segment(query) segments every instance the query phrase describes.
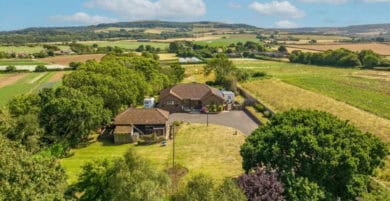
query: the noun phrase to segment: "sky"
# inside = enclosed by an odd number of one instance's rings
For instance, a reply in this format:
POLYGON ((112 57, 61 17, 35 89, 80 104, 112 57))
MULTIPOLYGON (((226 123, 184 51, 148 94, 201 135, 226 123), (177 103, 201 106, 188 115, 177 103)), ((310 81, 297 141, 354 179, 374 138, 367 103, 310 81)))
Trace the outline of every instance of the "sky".
POLYGON ((363 24, 390 23, 390 0, 0 0, 0 31, 14 30, 32 27, 77 26, 114 22, 148 20, 189 21, 214 21, 230 23, 244 23, 263 28, 285 28, 308 27, 335 27, 363 24))

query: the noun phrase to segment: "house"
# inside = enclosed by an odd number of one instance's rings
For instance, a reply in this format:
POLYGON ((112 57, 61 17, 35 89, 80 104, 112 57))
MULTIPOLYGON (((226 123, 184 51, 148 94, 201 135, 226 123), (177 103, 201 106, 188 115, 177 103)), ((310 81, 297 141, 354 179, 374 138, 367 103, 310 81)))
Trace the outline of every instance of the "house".
POLYGON ((222 95, 225 100, 225 102, 231 104, 232 102, 233 104, 235 100, 235 96, 234 92, 230 91, 221 91, 222 95))
POLYGON ((161 109, 155 108, 144 108, 140 109, 134 108, 130 108, 115 117, 113 125, 114 125, 114 143, 119 144, 128 143, 136 141, 139 135, 149 135, 154 133, 158 136, 168 137, 169 127, 168 122, 169 116, 169 112, 161 109))
POLYGON ((200 111, 203 106, 215 105, 219 106, 224 105, 225 101, 220 91, 217 89, 204 84, 194 83, 189 84, 179 84, 167 89, 163 90, 160 94, 159 103, 158 107, 162 109, 166 110, 172 113, 187 112, 200 111))

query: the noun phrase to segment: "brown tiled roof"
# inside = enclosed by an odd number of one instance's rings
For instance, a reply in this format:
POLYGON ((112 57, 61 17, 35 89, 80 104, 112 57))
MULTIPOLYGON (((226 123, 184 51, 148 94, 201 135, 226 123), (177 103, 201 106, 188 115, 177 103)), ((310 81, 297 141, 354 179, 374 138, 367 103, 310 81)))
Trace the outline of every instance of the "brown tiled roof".
POLYGON ((114 133, 121 134, 127 134, 132 133, 132 126, 116 126, 115 129, 114 133))
POLYGON ((117 116, 114 121, 115 126, 116 125, 146 125, 161 124, 165 124, 168 120, 169 116, 169 112, 167 111, 155 108, 146 109, 144 108, 142 109, 130 108, 125 111, 117 116))
POLYGON ((206 95, 210 92, 222 98, 222 96, 218 89, 209 86, 204 84, 194 83, 190 83, 192 84, 179 84, 167 89, 163 90, 160 94, 160 98, 165 96, 169 94, 171 94, 182 100, 185 99, 200 100, 206 95))

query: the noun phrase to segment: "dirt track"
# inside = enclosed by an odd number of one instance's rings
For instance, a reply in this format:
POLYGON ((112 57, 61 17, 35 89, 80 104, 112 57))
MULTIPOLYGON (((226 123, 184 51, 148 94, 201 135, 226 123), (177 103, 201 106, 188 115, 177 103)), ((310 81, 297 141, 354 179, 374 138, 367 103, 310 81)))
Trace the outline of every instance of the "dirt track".
POLYGON ((19 74, 14 74, 1 78, 0 79, 0 88, 3 87, 16 83, 17 81, 25 77, 28 74, 22 73, 17 73, 19 74))

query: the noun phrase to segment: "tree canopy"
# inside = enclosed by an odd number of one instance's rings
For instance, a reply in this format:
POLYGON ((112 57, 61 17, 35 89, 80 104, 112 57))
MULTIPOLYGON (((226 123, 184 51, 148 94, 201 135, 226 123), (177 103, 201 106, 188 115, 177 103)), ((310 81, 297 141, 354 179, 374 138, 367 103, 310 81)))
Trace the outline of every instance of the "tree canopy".
POLYGON ((243 168, 248 171, 260 164, 263 164, 276 169, 280 172, 284 172, 291 173, 298 177, 305 177, 311 182, 315 182, 318 186, 322 188, 327 192, 327 196, 331 195, 335 198, 339 197, 343 199, 353 199, 366 190, 367 184, 369 178, 377 167, 381 167, 388 152, 386 145, 376 137, 369 133, 364 133, 345 121, 343 121, 328 113, 324 112, 304 110, 293 110, 276 115, 271 119, 270 123, 265 126, 258 129, 249 136, 244 144, 241 148, 241 154, 243 158, 243 168))

